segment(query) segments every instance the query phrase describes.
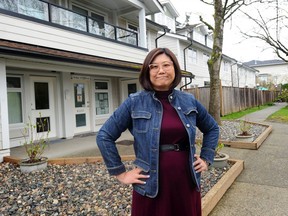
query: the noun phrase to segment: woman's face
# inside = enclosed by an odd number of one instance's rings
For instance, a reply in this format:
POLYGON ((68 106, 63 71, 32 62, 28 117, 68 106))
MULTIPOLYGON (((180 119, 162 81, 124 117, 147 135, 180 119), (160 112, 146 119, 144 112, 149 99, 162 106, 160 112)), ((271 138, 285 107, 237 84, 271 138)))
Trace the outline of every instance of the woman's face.
POLYGON ((158 55, 149 66, 150 80, 152 84, 154 90, 159 91, 167 91, 169 90, 171 85, 175 78, 175 74, 174 65, 170 57, 163 53, 163 54, 158 55))

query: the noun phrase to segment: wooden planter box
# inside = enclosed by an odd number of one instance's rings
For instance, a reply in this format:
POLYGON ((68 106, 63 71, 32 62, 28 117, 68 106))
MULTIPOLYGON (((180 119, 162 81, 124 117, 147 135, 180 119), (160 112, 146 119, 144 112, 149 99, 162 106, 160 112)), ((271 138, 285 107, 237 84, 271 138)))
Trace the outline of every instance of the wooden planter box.
POLYGON ((228 147, 238 148, 247 149, 251 149, 255 150, 258 149, 265 140, 269 135, 272 131, 272 126, 264 124, 259 123, 249 122, 251 124, 256 124, 261 125, 265 127, 267 127, 266 128, 263 133, 259 136, 252 142, 248 142, 234 141, 220 140, 218 141, 224 144, 228 147))
POLYGON ((229 159, 230 162, 234 163, 232 166, 222 177, 208 192, 202 199, 202 216, 207 216, 213 209, 217 204, 228 189, 240 174, 244 168, 244 161, 242 160, 229 159))
MULTIPOLYGON (((244 168, 244 160, 239 160, 229 159, 229 163, 230 162, 234 163, 231 167, 222 177, 208 192, 202 199, 202 215, 207 216, 213 209, 225 193, 242 171, 244 168)), ((77 164, 88 163, 103 162, 103 157, 76 157, 74 158, 63 158, 49 159, 47 163, 51 164, 63 165, 68 164, 77 164)), ((4 162, 8 162, 18 164, 21 159, 10 157, 12 156, 4 157, 4 162)), ((121 156, 123 161, 132 160, 136 159, 134 155, 121 156)))

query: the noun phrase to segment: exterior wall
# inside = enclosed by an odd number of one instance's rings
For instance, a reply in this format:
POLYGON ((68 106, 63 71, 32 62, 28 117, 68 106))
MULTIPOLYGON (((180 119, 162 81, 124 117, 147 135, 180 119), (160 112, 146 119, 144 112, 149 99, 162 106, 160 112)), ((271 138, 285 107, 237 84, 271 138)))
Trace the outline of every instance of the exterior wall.
MULTIPOLYGON (((90 128, 88 132, 97 132, 101 126, 112 113, 120 104, 122 102, 120 98, 122 89, 120 78, 125 78, 137 82, 139 73, 137 72, 130 72, 119 69, 115 69, 91 66, 57 62, 33 59, 17 60, 7 57, 6 64, 2 64, 2 73, 1 77, 2 81, 5 85, 1 85, 6 89, 6 70, 8 76, 21 76, 23 80, 23 101, 25 101, 23 112, 24 119, 27 119, 31 114, 31 107, 32 99, 30 94, 31 84, 30 76, 37 77, 55 77, 55 91, 54 95, 55 99, 55 114, 57 129, 55 137, 49 137, 52 139, 64 138, 69 139, 75 136, 75 123, 74 100, 73 77, 78 76, 77 80, 81 82, 83 76, 85 80, 89 79, 89 86, 88 95, 90 103, 89 107, 90 123, 90 128), (109 106, 110 110, 108 114, 96 116, 95 110, 95 80, 100 81, 108 81, 109 85, 109 93, 110 101, 109 106)), ((23 140, 21 130, 24 126, 24 124, 10 125, 10 143, 9 141, 8 118, 5 126, 0 128, 1 129, 7 128, 6 136, 9 147, 15 147, 20 145, 23 140)), ((7 110, 5 115, 1 113, 1 123, 3 123, 3 116, 7 118, 7 110)), ((2 137, 3 139, 3 131, 0 130, 2 137)))
POLYGON ((269 78, 270 81, 274 84, 283 84, 288 83, 288 64, 281 64, 279 65, 271 65, 255 67, 254 66, 252 67, 259 71, 259 75, 265 74, 270 75, 269 78))
POLYGON ((0 14, 0 34, 1 39, 9 40, 51 48, 69 51, 91 55, 100 56, 105 58, 118 59, 121 57, 121 60, 134 62, 141 63, 147 52, 147 51, 133 47, 130 47, 125 45, 94 37, 62 29, 23 19, 2 14, 0 14), (50 37, 47 40, 47 35, 50 37))

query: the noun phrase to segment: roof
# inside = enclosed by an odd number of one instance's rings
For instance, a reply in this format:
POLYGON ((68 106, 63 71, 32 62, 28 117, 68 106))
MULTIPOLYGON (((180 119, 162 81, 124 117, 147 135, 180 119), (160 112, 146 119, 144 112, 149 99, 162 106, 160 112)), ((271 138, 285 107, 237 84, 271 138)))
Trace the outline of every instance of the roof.
MULTIPOLYGON (((137 72, 141 72, 140 71, 142 64, 137 63, 118 60, 106 58, 84 54, 49 48, 28 44, 3 40, 0 39, 0 54, 29 57, 33 58, 53 60, 56 61, 62 61, 74 63, 82 63, 90 65, 94 65, 119 69, 123 69, 137 72)), ((181 71, 183 77, 189 77, 194 78, 194 75, 190 72, 185 71, 181 71)))
POLYGON ((265 66, 278 65, 282 64, 286 64, 288 63, 282 60, 279 60, 275 59, 273 60, 264 60, 262 61, 258 60, 254 60, 247 62, 244 63, 244 64, 249 66, 252 67, 265 66))

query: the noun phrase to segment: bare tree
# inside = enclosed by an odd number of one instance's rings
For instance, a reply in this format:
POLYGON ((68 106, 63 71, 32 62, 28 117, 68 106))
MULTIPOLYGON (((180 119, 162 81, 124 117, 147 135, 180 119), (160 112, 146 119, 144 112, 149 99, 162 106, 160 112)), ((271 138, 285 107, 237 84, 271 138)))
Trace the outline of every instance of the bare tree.
MULTIPOLYGON (((222 57, 223 40, 224 32, 224 27, 225 21, 230 18, 233 14, 243 6, 252 4, 255 1, 251 0, 199 0, 206 4, 210 5, 214 7, 214 27, 206 21, 200 16, 200 21, 204 23, 209 29, 213 31, 213 46, 211 56, 207 63, 209 71, 210 77, 210 95, 209 108, 209 112, 214 118, 221 126, 220 111, 220 90, 221 86, 220 73, 220 69, 222 57)), ((260 0, 254 0, 259 1, 260 0)))
POLYGON ((245 38, 253 38, 258 39, 262 41, 271 47, 278 57, 284 61, 288 63, 288 46, 287 44, 288 40, 287 36, 288 32, 288 12, 287 8, 288 6, 288 2, 283 0, 272 0, 263 5, 262 6, 262 9, 256 8, 254 13, 252 12, 248 13, 241 10, 241 12, 247 16, 257 26, 250 31, 246 32, 241 31, 245 38))

